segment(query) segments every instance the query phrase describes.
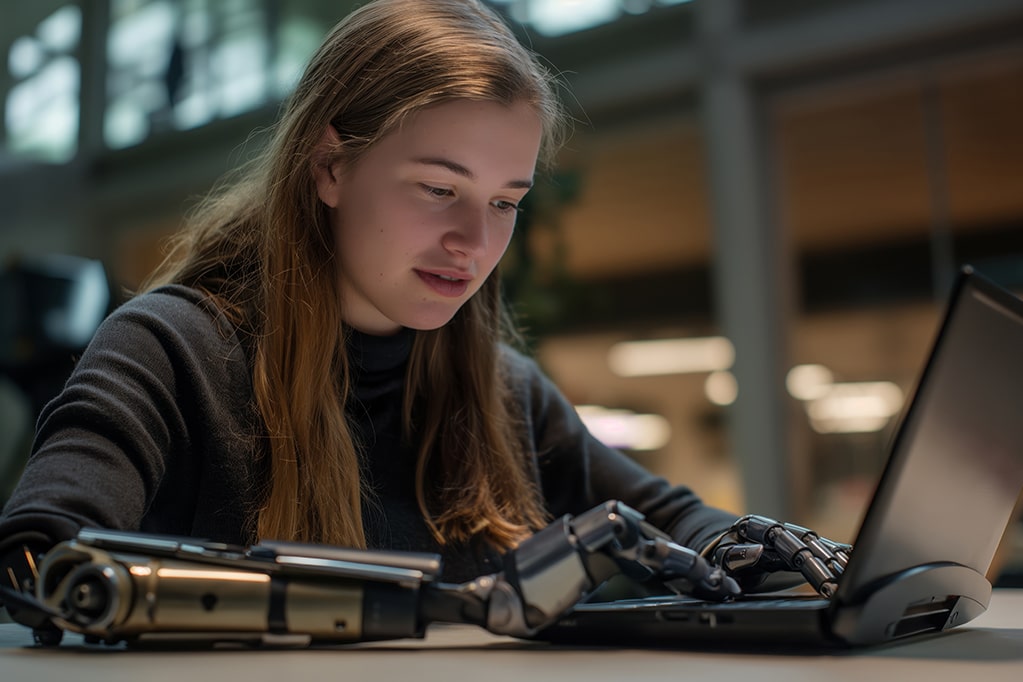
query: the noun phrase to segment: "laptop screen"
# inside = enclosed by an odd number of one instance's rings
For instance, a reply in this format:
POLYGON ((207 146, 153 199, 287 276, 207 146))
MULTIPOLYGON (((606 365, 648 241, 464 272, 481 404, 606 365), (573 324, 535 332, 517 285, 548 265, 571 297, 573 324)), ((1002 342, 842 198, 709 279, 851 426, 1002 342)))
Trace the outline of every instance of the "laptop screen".
POLYGON ((894 438, 891 456, 855 543, 855 549, 836 596, 840 602, 853 602, 876 582, 913 566, 953 562, 986 574, 1023 485, 1023 420, 1018 413, 1023 405, 1023 302, 967 269, 957 283, 945 320, 913 399, 894 438))

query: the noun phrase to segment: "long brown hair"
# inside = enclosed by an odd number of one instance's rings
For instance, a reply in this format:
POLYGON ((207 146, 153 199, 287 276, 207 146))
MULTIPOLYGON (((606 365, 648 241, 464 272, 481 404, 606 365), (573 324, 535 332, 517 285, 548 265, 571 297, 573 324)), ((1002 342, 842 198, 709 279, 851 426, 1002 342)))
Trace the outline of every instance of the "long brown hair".
MULTIPOLYGON (((529 103, 543 120, 542 162, 557 148, 564 121, 551 74, 523 47, 497 15, 476 0, 378 0, 361 7, 338 24, 312 58, 275 128, 265 152, 199 205, 166 260, 146 286, 175 281, 204 290, 252 337, 254 402, 266 428, 267 484, 255 525, 257 536, 364 547, 358 450, 344 415, 350 380, 332 239, 325 209, 315 192, 312 165, 342 158, 348 165, 411 114, 429 105, 459 99, 529 103), (321 140, 328 125, 339 132, 342 144, 324 159, 321 140)), ((439 542, 462 541, 479 533, 497 547, 509 547, 545 521, 544 509, 524 458, 518 416, 502 379, 499 344, 507 327, 496 275, 441 329, 417 332, 409 363, 404 406, 405 435, 419 443, 416 487, 419 506, 439 542)))

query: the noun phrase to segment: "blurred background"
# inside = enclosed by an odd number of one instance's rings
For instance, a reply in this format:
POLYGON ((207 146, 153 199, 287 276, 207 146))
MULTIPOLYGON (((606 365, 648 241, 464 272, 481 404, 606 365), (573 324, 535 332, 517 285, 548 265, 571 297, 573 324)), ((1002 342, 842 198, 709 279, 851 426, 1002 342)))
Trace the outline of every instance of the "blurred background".
MULTIPOLYGON (((882 467, 894 424, 926 359, 954 273, 966 262, 1013 289, 1023 289, 1023 1, 999 0, 492 0, 524 40, 563 75, 577 129, 554 170, 531 194, 502 275, 534 353, 600 437, 674 482, 690 484, 712 504, 796 521, 850 541, 882 467)), ((348 0, 38 0, 4 3, 0 33, 0 415, 0 500, 18 475, 37 410, 56 390, 96 323, 160 261, 162 244, 198 196, 254 150, 310 55, 333 23, 359 3, 348 0)), ((1011 580, 1023 541, 1013 529, 1005 546, 1004 580, 1011 580)))

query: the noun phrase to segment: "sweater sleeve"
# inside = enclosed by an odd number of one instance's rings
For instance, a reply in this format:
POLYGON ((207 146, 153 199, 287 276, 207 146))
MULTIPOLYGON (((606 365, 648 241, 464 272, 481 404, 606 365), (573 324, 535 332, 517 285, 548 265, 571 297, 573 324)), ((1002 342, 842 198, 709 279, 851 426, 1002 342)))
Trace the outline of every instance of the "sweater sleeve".
POLYGON ((60 393, 41 413, 31 454, 20 480, 0 518, 0 556, 27 540, 36 549, 72 537, 84 526, 172 533, 192 534, 200 491, 207 480, 209 441, 201 441, 203 430, 240 433, 244 408, 231 403, 234 399, 245 401, 245 391, 230 392, 248 385, 244 357, 232 329, 198 293, 178 286, 142 295, 120 307, 103 323, 60 393))
POLYGON ((555 516, 580 513, 608 500, 619 500, 638 510, 655 526, 670 534, 679 544, 699 549, 731 525, 737 517, 733 513, 707 506, 689 487, 671 484, 662 477, 654 475, 620 451, 606 446, 589 433, 573 407, 534 361, 510 349, 505 349, 506 365, 512 386, 522 405, 528 432, 532 439, 530 445, 542 493, 548 509, 555 516))

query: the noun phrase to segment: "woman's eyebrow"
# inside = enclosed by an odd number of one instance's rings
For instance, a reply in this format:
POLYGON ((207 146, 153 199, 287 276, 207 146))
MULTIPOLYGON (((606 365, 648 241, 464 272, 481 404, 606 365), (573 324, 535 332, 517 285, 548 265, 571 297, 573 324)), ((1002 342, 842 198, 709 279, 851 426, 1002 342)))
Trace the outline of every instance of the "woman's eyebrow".
MULTIPOLYGON (((472 181, 476 181, 476 175, 468 168, 452 160, 438 157, 426 157, 414 159, 415 164, 438 166, 472 181)), ((504 187, 518 189, 530 189, 533 185, 533 180, 531 179, 518 179, 509 181, 504 187)))

